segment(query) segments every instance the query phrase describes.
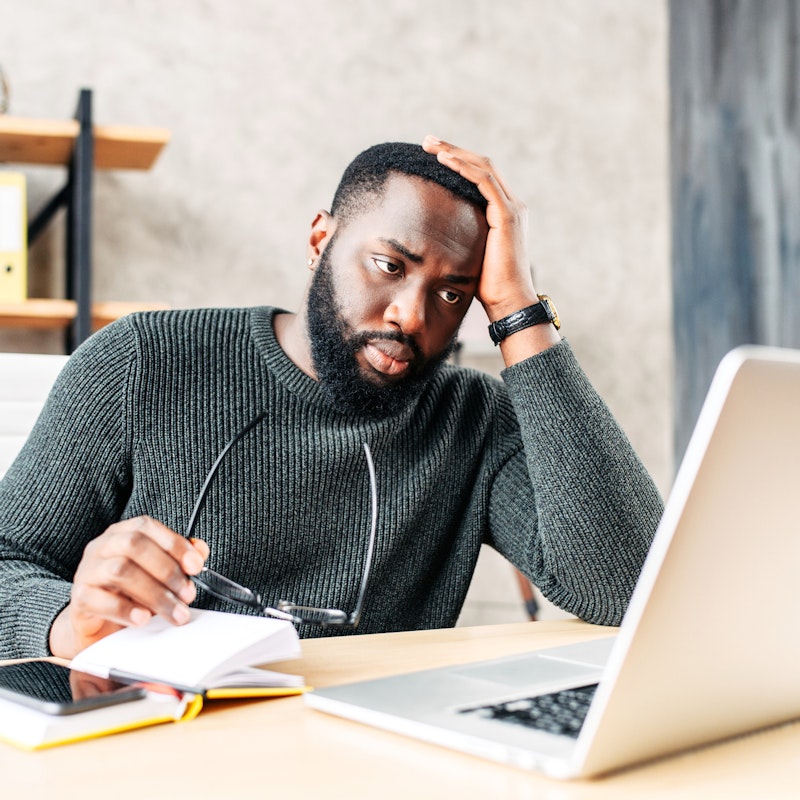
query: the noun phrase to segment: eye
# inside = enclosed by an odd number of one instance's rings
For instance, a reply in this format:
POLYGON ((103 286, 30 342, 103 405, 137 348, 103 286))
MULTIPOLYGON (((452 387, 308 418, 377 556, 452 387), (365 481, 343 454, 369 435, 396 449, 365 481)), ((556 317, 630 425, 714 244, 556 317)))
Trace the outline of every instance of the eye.
POLYGON ((401 274, 402 270, 401 266, 393 262, 383 258, 373 257, 372 259, 374 264, 383 272, 389 275, 397 275, 401 274))
POLYGON ((444 300, 444 302, 450 305, 456 305, 461 302, 462 296, 458 293, 445 289, 443 289, 438 292, 439 297, 444 300))

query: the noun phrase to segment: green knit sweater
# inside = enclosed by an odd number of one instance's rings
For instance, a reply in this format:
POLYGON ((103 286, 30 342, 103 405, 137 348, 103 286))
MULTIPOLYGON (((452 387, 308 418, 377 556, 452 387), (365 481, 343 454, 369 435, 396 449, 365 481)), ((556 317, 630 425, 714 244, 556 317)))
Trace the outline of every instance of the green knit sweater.
MULTIPOLYGON (((482 543, 488 543, 521 568, 553 603, 593 623, 619 624, 663 509, 659 495, 625 437, 581 371, 566 342, 503 372, 504 383, 472 370, 445 365, 413 406, 397 416, 378 421, 334 410, 323 399, 318 385, 287 358, 273 335, 273 308, 152 312, 133 315, 103 329, 76 351, 60 376, 25 447, 0 484, 0 658, 46 655, 49 626, 69 600, 70 584, 86 544, 117 520, 147 514, 182 533, 206 473, 224 445, 262 409, 269 417, 231 449, 216 478, 194 533, 210 545, 209 566, 258 591, 270 605, 282 600, 350 610, 355 602, 368 541, 370 518, 369 481, 361 442, 369 442, 375 461, 379 501, 375 562, 358 633, 453 626, 460 612, 482 543)), ((201 594, 196 604, 223 610, 239 610, 201 594)), ((335 632, 300 628, 304 637, 335 632)))

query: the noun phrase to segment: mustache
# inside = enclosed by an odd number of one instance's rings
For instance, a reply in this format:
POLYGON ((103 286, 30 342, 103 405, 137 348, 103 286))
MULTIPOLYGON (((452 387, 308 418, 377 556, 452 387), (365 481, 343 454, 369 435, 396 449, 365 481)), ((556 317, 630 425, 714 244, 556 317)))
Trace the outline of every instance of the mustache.
POLYGON ((424 360, 424 356, 419 347, 413 338, 398 331, 363 331, 354 334, 347 339, 348 344, 352 353, 354 354, 367 344, 373 341, 379 340, 396 342, 408 347, 412 352, 414 357, 414 361, 419 361, 424 360))

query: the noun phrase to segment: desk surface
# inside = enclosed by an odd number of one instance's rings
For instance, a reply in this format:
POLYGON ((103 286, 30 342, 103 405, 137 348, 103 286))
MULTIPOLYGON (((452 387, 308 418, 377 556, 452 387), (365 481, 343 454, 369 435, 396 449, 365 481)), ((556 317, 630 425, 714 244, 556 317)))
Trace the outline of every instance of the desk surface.
MULTIPOLYGON (((709 798, 798 797, 800 793, 800 725, 789 725, 628 770, 600 780, 563 783, 327 715, 307 708, 300 697, 271 700, 208 703, 198 718, 186 724, 169 724, 32 754, 0 745, 0 783, 5 797, 80 797, 84 800, 140 798, 309 798, 484 798, 544 798, 554 800, 609 798, 709 798)), ((277 668, 302 673, 310 684, 319 686, 504 655, 608 635, 609 630, 570 620, 303 641, 303 657, 277 668)))

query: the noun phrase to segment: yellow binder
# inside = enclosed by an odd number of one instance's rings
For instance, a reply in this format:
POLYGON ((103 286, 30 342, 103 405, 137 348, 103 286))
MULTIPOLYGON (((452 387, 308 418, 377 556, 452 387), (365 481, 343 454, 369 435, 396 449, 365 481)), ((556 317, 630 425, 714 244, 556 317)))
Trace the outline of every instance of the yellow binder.
POLYGON ((25 174, 21 173, 0 171, 0 302, 5 303, 23 302, 27 297, 27 215, 25 174))

